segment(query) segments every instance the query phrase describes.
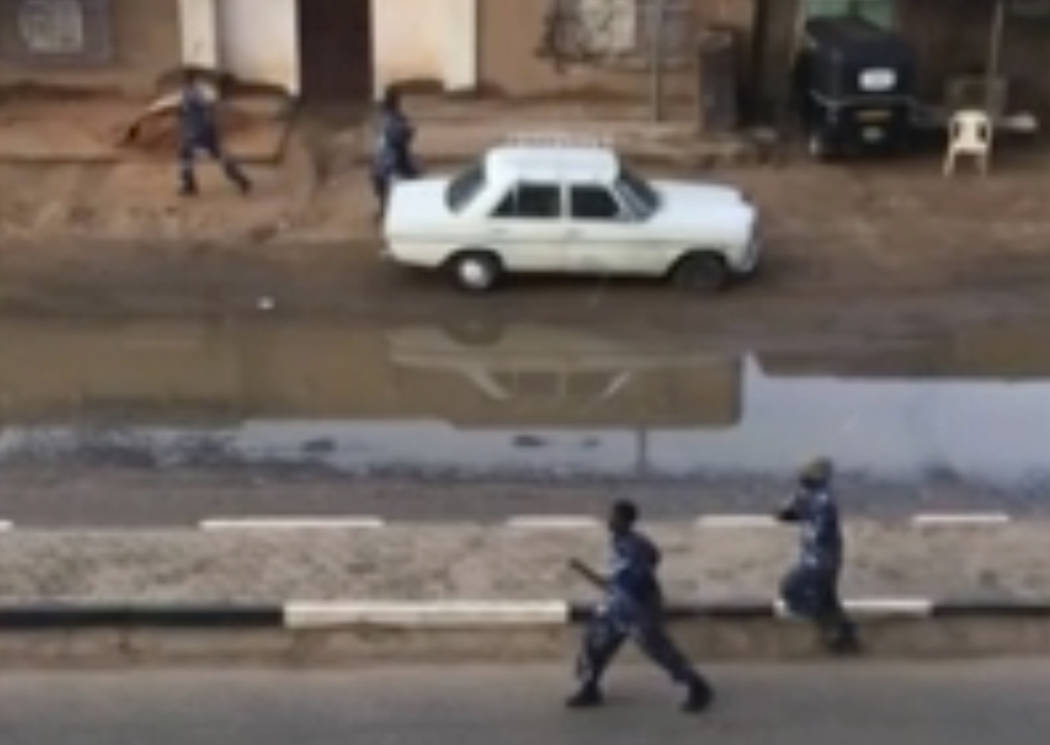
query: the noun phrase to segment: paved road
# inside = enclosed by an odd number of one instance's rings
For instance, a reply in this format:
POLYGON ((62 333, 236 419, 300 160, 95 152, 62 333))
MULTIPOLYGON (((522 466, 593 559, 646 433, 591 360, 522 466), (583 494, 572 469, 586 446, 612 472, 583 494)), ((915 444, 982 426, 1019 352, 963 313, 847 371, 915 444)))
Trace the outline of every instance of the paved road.
MULTIPOLYGON (((637 501, 649 520, 692 520, 702 514, 768 513, 781 503, 792 487, 790 478, 691 480, 679 483, 542 481, 459 483, 416 478, 361 480, 321 474, 297 473, 296 469, 212 470, 55 466, 3 468, 0 484, 0 520, 9 520, 21 527, 61 528, 112 527, 192 527, 204 520, 227 517, 319 517, 378 516, 390 522, 470 522, 499 523, 516 516, 553 515, 603 515, 612 499, 626 497, 637 501)), ((846 515, 905 520, 920 512, 1005 512, 1016 518, 1045 517, 1050 505, 1039 482, 1012 491, 948 480, 908 485, 877 484, 845 478, 840 485, 840 498, 846 515)))
POLYGON ((5 745, 178 745, 208 743, 267 745, 391 744, 521 745, 679 743, 776 743, 780 745, 885 745, 889 743, 933 745, 1014 745, 1044 743, 1050 727, 1050 660, 928 666, 737 667, 710 670, 722 693, 717 707, 704 717, 689 717, 675 710, 675 692, 654 674, 642 669, 619 670, 611 681, 610 706, 598 712, 563 712, 558 698, 566 685, 563 670, 548 668, 478 669, 393 669, 344 673, 302 672, 251 672, 6 673, 0 681, 0 727, 5 745))

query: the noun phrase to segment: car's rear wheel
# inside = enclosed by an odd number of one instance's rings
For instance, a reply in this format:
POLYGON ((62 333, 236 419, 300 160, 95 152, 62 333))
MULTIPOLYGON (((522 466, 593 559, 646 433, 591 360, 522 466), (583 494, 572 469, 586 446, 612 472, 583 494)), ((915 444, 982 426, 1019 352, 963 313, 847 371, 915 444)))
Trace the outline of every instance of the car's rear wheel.
POLYGON ((707 252, 690 254, 681 260, 673 272, 673 280, 676 286, 683 290, 697 293, 712 294, 721 291, 729 281, 729 271, 723 258, 716 254, 707 252))
POLYGON ((455 285, 466 292, 479 293, 490 291, 496 286, 502 274, 502 264, 494 254, 484 251, 466 251, 454 255, 448 263, 448 269, 455 285))

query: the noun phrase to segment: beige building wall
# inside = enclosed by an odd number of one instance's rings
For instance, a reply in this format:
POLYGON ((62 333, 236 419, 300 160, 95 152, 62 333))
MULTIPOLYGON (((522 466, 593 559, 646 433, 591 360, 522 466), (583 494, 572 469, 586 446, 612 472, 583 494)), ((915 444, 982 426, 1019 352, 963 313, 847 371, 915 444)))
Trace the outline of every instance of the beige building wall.
POLYGON ((223 69, 246 81, 279 85, 294 96, 300 92, 298 16, 296 0, 218 0, 218 56, 223 69))
POLYGON ((178 0, 180 21, 182 57, 183 64, 206 68, 219 68, 218 12, 218 0, 178 0))
MULTIPOLYGON (((6 49, 0 60, 0 86, 27 83, 116 91, 131 94, 153 93, 159 76, 180 64, 181 55, 179 27, 178 0, 109 0, 109 43, 111 52, 109 60, 101 63, 79 61, 75 59, 50 61, 15 59, 6 49)), ((19 33, 9 22, 17 13, 18 0, 6 0, 0 7, 4 11, 5 35, 19 33)))
MULTIPOLYGON (((645 65, 620 63, 602 64, 589 63, 569 64, 560 69, 552 61, 539 55, 546 19, 552 0, 479 0, 479 75, 483 89, 511 96, 556 96, 582 93, 613 97, 635 97, 647 91, 649 77, 645 65)), ((694 33, 707 24, 729 27, 739 32, 744 63, 748 61, 756 0, 685 0, 692 3, 691 14, 694 33)), ((693 98, 697 97, 695 54, 689 53, 690 62, 667 74, 667 92, 670 97, 693 98)))
POLYGON ((477 80, 477 0, 373 0, 372 8, 375 90, 378 97, 389 84, 400 82, 434 82, 446 91, 473 89, 477 80))

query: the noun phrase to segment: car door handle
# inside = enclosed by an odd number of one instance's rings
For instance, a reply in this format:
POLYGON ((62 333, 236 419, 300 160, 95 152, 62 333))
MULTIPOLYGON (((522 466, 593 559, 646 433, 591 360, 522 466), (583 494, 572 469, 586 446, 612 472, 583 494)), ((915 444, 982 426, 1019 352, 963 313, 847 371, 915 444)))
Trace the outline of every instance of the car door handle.
POLYGON ((487 231, 488 237, 506 237, 509 233, 508 229, 504 228, 491 228, 487 231))
POLYGON ((569 240, 573 240, 581 238, 583 234, 581 230, 577 229, 570 229, 565 232, 565 238, 569 240))

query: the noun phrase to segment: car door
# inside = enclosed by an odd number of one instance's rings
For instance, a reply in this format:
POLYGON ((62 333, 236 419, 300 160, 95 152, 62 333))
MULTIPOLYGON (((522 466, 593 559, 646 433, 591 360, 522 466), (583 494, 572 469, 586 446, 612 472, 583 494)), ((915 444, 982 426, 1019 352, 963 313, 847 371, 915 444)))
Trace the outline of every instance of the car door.
POLYGON ((568 219, 566 229, 566 240, 573 271, 588 274, 660 274, 664 269, 664 258, 661 251, 647 240, 645 222, 639 220, 618 195, 605 184, 577 182, 567 185, 568 219))
POLYGON ((564 240, 565 225, 562 185, 556 182, 522 182, 513 185, 499 201, 487 220, 486 245, 500 253, 506 269, 514 271, 564 272, 570 270, 564 240))

